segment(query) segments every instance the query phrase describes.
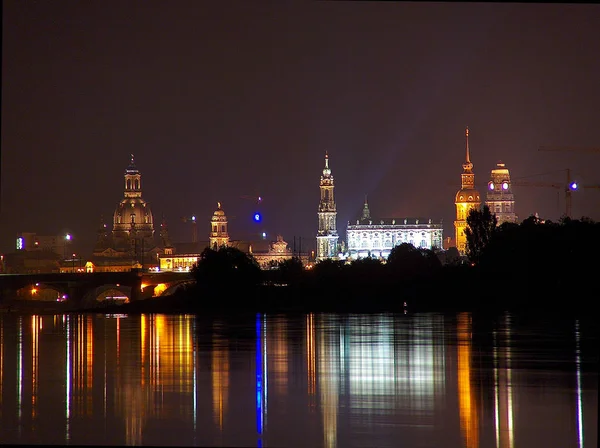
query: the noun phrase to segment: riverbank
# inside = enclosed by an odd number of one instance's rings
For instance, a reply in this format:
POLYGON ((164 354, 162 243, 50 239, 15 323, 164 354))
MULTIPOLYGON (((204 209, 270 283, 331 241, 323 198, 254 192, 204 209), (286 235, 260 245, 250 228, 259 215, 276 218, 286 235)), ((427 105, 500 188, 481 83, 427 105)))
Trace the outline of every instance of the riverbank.
POLYGON ((395 288, 371 287, 347 289, 337 288, 285 287, 268 286, 249 290, 237 290, 222 291, 190 289, 171 296, 159 297, 118 305, 99 304, 95 307, 72 310, 79 312, 141 314, 212 314, 231 315, 244 313, 267 313, 274 314, 323 312, 330 313, 398 313, 439 312, 443 313, 474 312, 480 314, 495 314, 507 311, 513 313, 536 315, 535 314, 595 317, 593 302, 585 300, 577 301, 573 300, 565 302, 560 294, 553 296, 532 296, 526 288, 522 294, 513 293, 510 297, 496 296, 490 294, 482 295, 474 293, 456 294, 442 294, 434 288, 406 288, 399 290, 395 288))

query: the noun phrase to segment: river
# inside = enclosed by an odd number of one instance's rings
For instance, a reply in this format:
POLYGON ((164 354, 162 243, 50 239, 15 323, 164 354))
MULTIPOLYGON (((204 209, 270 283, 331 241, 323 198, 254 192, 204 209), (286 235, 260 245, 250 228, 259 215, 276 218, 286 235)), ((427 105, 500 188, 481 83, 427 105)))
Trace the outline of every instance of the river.
POLYGON ((366 314, 250 315, 237 318, 183 315, 107 315, 95 314, 41 315, 1 313, 0 322, 0 444, 53 444, 298 447, 431 447, 457 448, 494 447, 596 447, 598 442, 598 341, 594 323, 570 319, 525 319, 505 314, 491 318, 467 314, 366 314))

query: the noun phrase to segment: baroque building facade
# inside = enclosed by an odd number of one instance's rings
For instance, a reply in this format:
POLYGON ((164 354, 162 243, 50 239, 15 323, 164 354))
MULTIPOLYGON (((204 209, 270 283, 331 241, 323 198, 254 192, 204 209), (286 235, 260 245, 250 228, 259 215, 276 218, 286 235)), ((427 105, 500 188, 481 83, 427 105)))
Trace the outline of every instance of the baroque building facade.
MULTIPOLYGON (((196 242, 190 244, 169 246, 159 258, 159 271, 189 272, 197 262, 203 251, 208 248, 215 250, 225 247, 232 247, 252 256, 262 269, 267 269, 279 262, 292 258, 293 253, 288 244, 281 235, 277 235, 276 241, 259 240, 255 241, 239 240, 231 240, 228 231, 227 218, 220 201, 210 220, 210 229, 208 241, 196 242)), ((304 264, 308 263, 308 257, 301 257, 304 264)))
POLYGON ((325 164, 320 181, 320 200, 318 210, 317 254, 316 256, 317 260, 322 260, 328 258, 334 258, 338 256, 338 236, 336 222, 337 214, 334 196, 334 181, 329 164, 329 158, 326 152, 325 159, 325 164))
POLYGON ((471 209, 479 209, 481 205, 481 200, 479 191, 475 187, 475 176, 473 170, 473 164, 470 159, 469 136, 469 130, 467 126, 465 133, 466 141, 466 159, 463 165, 463 172, 461 175, 461 189, 457 192, 455 197, 456 217, 454 222, 455 232, 455 239, 456 247, 461 255, 465 255, 466 251, 466 236, 465 232, 467 224, 466 219, 471 209))
POLYGON ((515 199, 512 190, 511 180, 509 171, 505 164, 500 161, 495 168, 491 170, 491 175, 487 187, 486 204, 489 208, 491 213, 496 214, 498 226, 505 222, 516 223, 518 219, 515 210, 515 199))
POLYGON ((368 257, 387 258, 394 247, 403 243, 409 243, 416 247, 426 249, 441 249, 443 242, 443 225, 442 220, 411 218, 398 218, 372 219, 366 197, 361 216, 355 223, 348 222, 346 231, 347 239, 347 248, 346 257, 352 259, 368 257))

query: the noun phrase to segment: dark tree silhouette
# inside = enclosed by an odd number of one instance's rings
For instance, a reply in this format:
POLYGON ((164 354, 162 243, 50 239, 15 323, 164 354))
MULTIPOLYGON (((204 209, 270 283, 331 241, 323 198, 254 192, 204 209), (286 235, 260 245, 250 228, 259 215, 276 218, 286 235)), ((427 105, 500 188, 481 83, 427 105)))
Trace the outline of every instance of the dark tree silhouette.
POLYGON ((386 266, 388 270, 392 272, 395 277, 403 279, 413 278, 417 276, 421 277, 425 277, 429 275, 436 269, 441 268, 441 263, 438 257, 433 251, 426 249, 420 249, 415 247, 411 244, 403 243, 392 249, 388 257, 386 266))
POLYGON ((295 285, 299 283, 302 279, 304 273, 304 269, 303 264, 300 258, 296 257, 292 257, 278 263, 278 267, 280 272, 280 277, 281 281, 286 283, 290 285, 295 285))
POLYGON ((476 209, 471 209, 467 217, 467 226, 465 230, 466 238, 467 242, 466 247, 466 255, 473 263, 478 263, 483 252, 490 241, 496 229, 497 223, 497 219, 496 215, 491 213, 489 208, 486 204, 481 211, 476 209))
POLYGON ((261 270, 255 259, 251 256, 235 248, 229 247, 222 247, 217 250, 206 248, 199 257, 198 262, 192 270, 192 275, 195 279, 199 288, 206 288, 211 289, 217 287, 223 289, 241 289, 256 286, 261 282, 262 276, 261 270))

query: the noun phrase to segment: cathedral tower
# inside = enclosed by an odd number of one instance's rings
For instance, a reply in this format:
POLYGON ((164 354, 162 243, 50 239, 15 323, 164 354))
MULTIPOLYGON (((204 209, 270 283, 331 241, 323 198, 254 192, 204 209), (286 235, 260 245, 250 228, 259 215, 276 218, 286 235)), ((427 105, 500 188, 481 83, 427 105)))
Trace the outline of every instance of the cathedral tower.
POLYGON ((224 211, 221 209, 221 205, 219 201, 217 210, 214 213, 211 219, 211 231, 209 239, 210 249, 217 250, 222 247, 229 245, 229 238, 227 226, 227 218, 224 211))
POLYGON ((154 235, 153 216, 150 207, 146 201, 142 199, 141 178, 141 174, 135 165, 133 153, 130 162, 124 174, 124 197, 115 210, 113 222, 113 238, 116 245, 122 249, 128 246, 134 246, 139 243, 147 249, 155 246, 152 240, 154 235))
POLYGON ((325 166, 320 181, 320 201, 318 211, 317 257, 317 261, 327 258, 337 257, 338 236, 336 226, 336 207, 334 199, 334 180, 328 165, 328 156, 326 152, 325 159, 325 166))
POLYGON ((517 218, 514 207, 514 195, 511 186, 510 174, 504 163, 498 162, 495 169, 491 170, 491 175, 487 190, 486 204, 489 208, 491 213, 496 214, 499 225, 505 222, 517 223, 517 218))
POLYGON ((469 138, 469 131, 467 126, 465 133, 466 139, 466 160, 463 166, 463 172, 461 175, 461 188, 456 194, 455 200, 456 212, 456 220, 454 221, 455 231, 455 238, 456 246, 460 254, 464 256, 466 249, 466 236, 465 231, 467 223, 466 219, 470 210, 474 208, 479 209, 481 204, 480 195, 476 189, 473 170, 473 164, 470 159, 469 138))

